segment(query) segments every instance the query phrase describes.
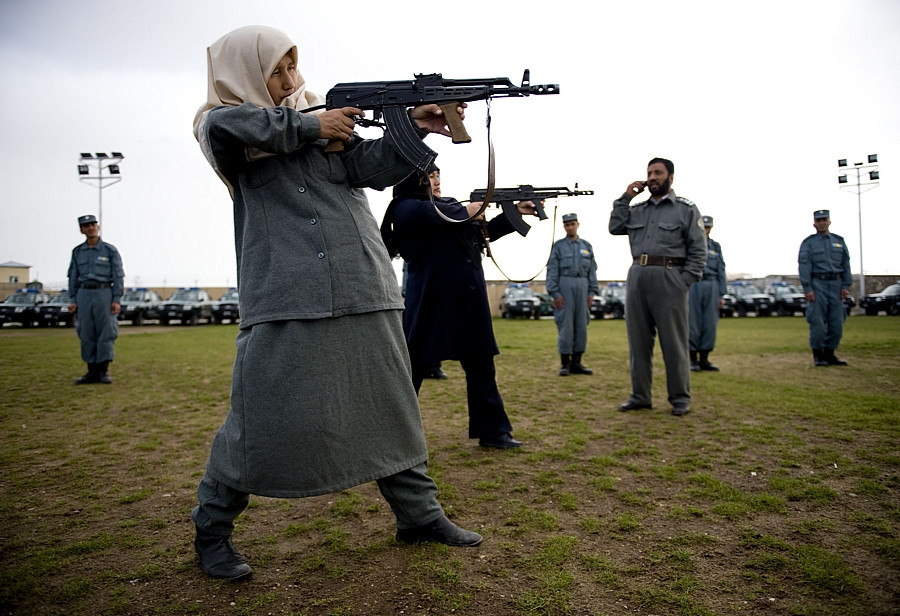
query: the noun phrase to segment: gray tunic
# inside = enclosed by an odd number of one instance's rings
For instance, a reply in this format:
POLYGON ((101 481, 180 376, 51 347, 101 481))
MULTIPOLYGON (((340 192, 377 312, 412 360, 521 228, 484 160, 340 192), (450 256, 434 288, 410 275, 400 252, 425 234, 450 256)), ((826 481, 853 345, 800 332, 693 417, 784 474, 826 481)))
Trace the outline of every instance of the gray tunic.
POLYGON ((671 192, 658 203, 645 201, 629 207, 631 198, 627 193, 616 200, 610 216, 609 230, 612 235, 628 235, 634 260, 627 276, 628 295, 625 308, 630 354, 632 385, 631 401, 642 404, 651 404, 653 346, 658 333, 666 369, 668 398, 673 404, 686 403, 690 400, 689 333, 688 320, 688 288, 701 277, 707 258, 706 236, 696 204, 671 192), (682 266, 639 265, 642 253, 652 257, 680 258, 686 260, 682 266))
POLYGON ((341 154, 325 154, 324 143, 318 142, 319 120, 286 108, 263 109, 248 104, 211 110, 200 134, 201 147, 233 189, 235 234, 242 319, 234 368, 230 410, 213 443, 206 473, 240 491, 276 497, 300 497, 331 492, 395 474, 427 461, 427 452, 400 319, 403 306, 391 263, 362 187, 383 188, 401 180, 413 170, 396 152, 389 137, 369 142, 356 136, 341 154), (247 163, 245 146, 277 154, 247 163))

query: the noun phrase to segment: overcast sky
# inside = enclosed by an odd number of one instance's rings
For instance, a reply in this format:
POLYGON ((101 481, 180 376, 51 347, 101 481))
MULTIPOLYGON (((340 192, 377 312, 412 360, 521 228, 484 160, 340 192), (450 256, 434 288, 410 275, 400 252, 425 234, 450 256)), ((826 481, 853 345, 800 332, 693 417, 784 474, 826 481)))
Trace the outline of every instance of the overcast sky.
MULTIPOLYGON (((577 212, 582 234, 595 247, 601 279, 624 279, 630 260, 627 238, 608 235, 610 205, 631 181, 645 178, 646 162, 655 155, 672 159, 676 166, 674 189, 716 220, 712 236, 721 242, 729 275, 795 274, 798 245, 812 230, 812 211, 831 209, 832 229, 848 241, 854 275, 860 268, 859 212, 856 192, 839 189, 837 158, 858 162, 878 153, 881 185, 861 195, 865 274, 899 274, 897 186, 900 180, 900 3, 895 0, 707 2, 695 1, 491 2, 451 4, 306 0, 299 2, 210 0, 131 2, 3 0, 0 16, 0 125, 0 184, 0 260, 32 265, 31 275, 53 289, 64 285, 71 249, 81 241, 77 216, 98 211, 99 189, 77 179, 78 153, 122 151, 121 182, 103 190, 103 238, 120 248, 128 285, 233 286, 236 277, 231 206, 226 190, 204 160, 190 130, 194 113, 206 97, 206 47, 226 32, 243 25, 262 24, 282 28, 299 45, 299 67, 311 90, 324 93, 337 82, 411 79, 414 73, 440 72, 447 78, 508 77, 517 83, 527 67, 533 83, 559 83, 560 95, 494 101, 491 108, 497 187, 526 184, 591 188, 597 195, 548 202, 548 214, 556 209, 556 237, 562 237, 561 214, 577 212)), ((438 152, 445 195, 465 199, 471 190, 486 186, 485 103, 472 103, 466 116, 473 143, 457 146, 435 135, 425 141, 438 152)), ((494 245, 495 258, 509 277, 526 279, 542 271, 554 236, 552 221, 535 222, 529 237, 510 236, 494 245)), ((390 193, 369 192, 373 212, 380 221, 390 193)), ((502 278, 491 263, 485 262, 488 279, 502 278)))

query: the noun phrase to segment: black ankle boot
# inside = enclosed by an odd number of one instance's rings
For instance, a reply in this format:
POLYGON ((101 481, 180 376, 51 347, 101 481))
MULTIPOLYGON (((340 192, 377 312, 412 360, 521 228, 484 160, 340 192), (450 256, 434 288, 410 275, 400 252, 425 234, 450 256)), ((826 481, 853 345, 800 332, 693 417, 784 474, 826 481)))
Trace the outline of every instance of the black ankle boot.
POLYGON ((79 385, 84 384, 90 384, 98 382, 97 364, 88 363, 88 372, 80 378, 76 379, 75 384, 79 385))
POLYGON ((710 363, 708 359, 709 351, 700 351, 699 354, 699 362, 698 362, 700 370, 707 371, 719 371, 718 367, 710 363))
POLYGON ((832 365, 845 366, 849 364, 845 361, 840 359, 835 356, 835 349, 827 349, 823 349, 824 353, 824 358, 828 365, 832 365))
POLYGON ((816 367, 825 367, 830 366, 828 362, 825 358, 823 349, 813 349, 814 363, 816 367))
POLYGON ((568 376, 570 373, 571 355, 565 354, 561 354, 561 367, 559 371, 559 376, 568 376))
POLYGON ((690 370, 695 372, 700 370, 700 365, 698 361, 698 355, 697 351, 690 351, 690 370))
POLYGON ((108 373, 108 369, 109 361, 105 361, 98 364, 96 364, 97 368, 97 382, 105 384, 111 384, 112 381, 108 373))
POLYGON ((197 557, 203 569, 210 577, 231 580, 238 580, 251 574, 252 570, 247 562, 235 549, 230 536, 222 536, 210 535, 202 532, 198 529, 194 544, 197 557))
POLYGON ((574 353, 572 357, 571 363, 569 367, 570 374, 575 374, 592 375, 593 371, 587 368, 581 364, 582 353, 574 353))

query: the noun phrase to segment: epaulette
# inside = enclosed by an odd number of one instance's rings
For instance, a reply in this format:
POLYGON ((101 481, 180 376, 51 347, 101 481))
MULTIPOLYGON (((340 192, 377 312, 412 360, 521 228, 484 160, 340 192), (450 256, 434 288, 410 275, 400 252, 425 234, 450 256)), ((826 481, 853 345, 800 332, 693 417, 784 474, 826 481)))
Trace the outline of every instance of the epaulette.
POLYGON ((676 196, 676 200, 689 206, 692 206, 697 207, 696 204, 689 200, 681 196, 676 196))

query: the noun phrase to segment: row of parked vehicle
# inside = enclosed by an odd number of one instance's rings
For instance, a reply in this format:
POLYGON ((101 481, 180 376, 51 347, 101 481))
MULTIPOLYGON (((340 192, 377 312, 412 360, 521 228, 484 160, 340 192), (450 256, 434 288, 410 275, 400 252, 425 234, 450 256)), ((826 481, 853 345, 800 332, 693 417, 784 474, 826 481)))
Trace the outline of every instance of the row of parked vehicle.
MULTIPOLYGON (((774 282, 761 291, 758 286, 746 281, 736 281, 728 286, 720 311, 720 317, 744 317, 751 313, 761 317, 775 315, 781 316, 804 315, 807 307, 807 301, 801 287, 785 282, 774 282)), ((553 314, 552 299, 548 294, 535 292, 525 283, 511 283, 504 292, 500 302, 500 313, 503 318, 523 317, 534 318, 553 314)), ((611 282, 595 297, 590 312, 594 319, 610 318, 623 318, 627 290, 625 282, 611 282)), ((900 283, 890 285, 880 292, 868 295, 859 302, 866 315, 876 315, 883 312, 889 315, 900 315, 900 283)), ((848 316, 856 305, 855 298, 848 297, 843 300, 848 316)))
MULTIPOLYGON (((205 290, 196 287, 178 289, 164 302, 155 291, 145 288, 132 288, 125 291, 120 302, 121 308, 118 319, 139 326, 148 321, 155 321, 165 326, 176 321, 184 325, 197 325, 202 321, 219 324, 226 322, 237 323, 239 319, 238 290, 233 288, 226 291, 219 300, 213 301, 205 290)), ((77 324, 77 314, 68 310, 73 300, 66 289, 52 295, 37 289, 20 289, 6 298, 0 305, 0 326, 6 323, 18 323, 25 327, 62 325, 70 328, 77 324)))

